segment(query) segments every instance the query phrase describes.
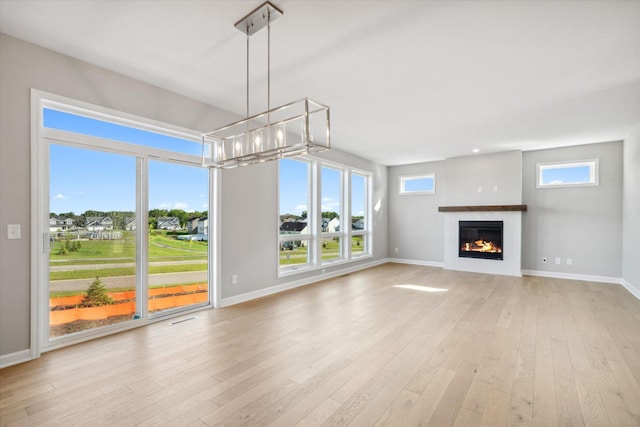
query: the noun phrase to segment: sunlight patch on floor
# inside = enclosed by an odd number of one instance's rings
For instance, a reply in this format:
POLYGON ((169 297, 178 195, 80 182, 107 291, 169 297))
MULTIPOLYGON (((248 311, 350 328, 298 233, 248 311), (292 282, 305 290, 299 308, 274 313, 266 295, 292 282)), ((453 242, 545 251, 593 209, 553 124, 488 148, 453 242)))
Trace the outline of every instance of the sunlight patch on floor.
POLYGON ((449 289, 440 288, 436 288, 425 286, 413 285, 409 284, 405 284, 403 285, 393 285, 393 287, 407 289, 419 291, 424 292, 433 292, 431 293, 440 292, 447 292, 448 290, 449 289))

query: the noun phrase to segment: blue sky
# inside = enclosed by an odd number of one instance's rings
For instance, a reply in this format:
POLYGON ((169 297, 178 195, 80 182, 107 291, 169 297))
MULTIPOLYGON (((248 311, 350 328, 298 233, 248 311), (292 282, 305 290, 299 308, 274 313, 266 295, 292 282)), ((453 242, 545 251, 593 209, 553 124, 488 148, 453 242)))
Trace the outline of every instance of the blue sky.
MULTIPOLYGON (((110 211, 135 211, 136 173, 136 157, 54 144, 50 145, 50 211, 55 213, 72 212, 82 214, 87 210, 110 211)), ((149 209, 181 209, 189 212, 208 210, 208 170, 200 167, 156 161, 149 161, 149 209)), ((45 114, 45 126, 154 147, 168 149, 196 155, 200 155, 200 144, 163 135, 46 109, 45 114)))
MULTIPOLYGON (((308 186, 308 163, 292 159, 281 159, 280 164, 280 214, 288 214, 301 215, 303 211, 307 210, 308 196, 307 190, 308 186)), ((322 193, 321 197, 322 211, 332 211, 336 212, 340 210, 340 172, 336 169, 323 167, 321 173, 321 181, 322 193)), ((352 179, 352 205, 353 215, 357 216, 364 215, 365 197, 365 178, 360 175, 355 175, 352 179)))
MULTIPOLYGON (((81 214, 88 210, 107 211, 135 211, 136 171, 136 157, 87 149, 51 144, 50 155, 50 211, 57 213, 71 212, 81 214)), ((149 209, 181 209, 188 212, 208 210, 208 170, 204 168, 149 160, 149 209)), ((171 150, 199 156, 201 152, 201 144, 190 141, 49 109, 44 109, 44 126, 145 146, 171 150)), ((300 215, 307 207, 307 182, 306 163, 289 159, 280 160, 281 175, 287 180, 281 180, 280 212, 300 215)), ((339 210, 340 174, 336 169, 323 168, 322 179, 322 211, 335 211, 339 210)), ((364 179, 357 177, 353 181, 353 215, 362 215, 364 211, 364 179)))
POLYGON ((589 182, 590 178, 590 167, 587 165, 582 165, 578 166, 549 167, 544 169, 542 173, 542 184, 582 183, 589 182))

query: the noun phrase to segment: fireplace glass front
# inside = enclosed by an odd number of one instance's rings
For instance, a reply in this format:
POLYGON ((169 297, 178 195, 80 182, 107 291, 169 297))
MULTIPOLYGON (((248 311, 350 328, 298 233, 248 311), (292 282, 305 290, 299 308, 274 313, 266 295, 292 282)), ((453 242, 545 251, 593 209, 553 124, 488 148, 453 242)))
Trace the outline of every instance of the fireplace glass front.
POLYGON ((503 260, 503 221, 459 221, 459 257, 476 258, 498 260, 503 260))

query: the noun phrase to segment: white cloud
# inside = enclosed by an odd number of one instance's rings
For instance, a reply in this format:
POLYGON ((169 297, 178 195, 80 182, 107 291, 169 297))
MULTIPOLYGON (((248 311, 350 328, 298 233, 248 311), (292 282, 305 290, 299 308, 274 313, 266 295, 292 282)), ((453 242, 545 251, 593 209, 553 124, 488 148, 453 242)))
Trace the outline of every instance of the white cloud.
POLYGON ((159 210, 160 209, 165 209, 169 210, 174 209, 179 209, 187 211, 188 207, 188 204, 183 202, 166 202, 158 205, 159 210))
POLYGON ((58 200, 68 199, 69 197, 70 196, 66 196, 62 194, 57 194, 54 198, 58 200))
POLYGON ((301 205, 297 205, 294 209, 294 211, 299 211, 301 212, 307 210, 307 205, 305 204, 299 204, 301 205))

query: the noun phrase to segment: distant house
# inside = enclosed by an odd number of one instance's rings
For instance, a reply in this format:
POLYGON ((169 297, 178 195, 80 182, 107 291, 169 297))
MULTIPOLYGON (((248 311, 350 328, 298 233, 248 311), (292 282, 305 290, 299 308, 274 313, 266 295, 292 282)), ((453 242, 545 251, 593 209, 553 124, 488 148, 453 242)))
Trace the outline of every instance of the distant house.
POLYGON ((321 228, 322 232, 327 232, 327 230, 329 223, 329 219, 327 218, 322 217, 321 220, 321 228))
POLYGON ((113 222, 110 217, 106 216, 107 217, 86 217, 86 229, 89 231, 95 232, 108 231, 113 230, 113 222))
POLYGON ((331 233, 340 231, 340 220, 338 217, 334 217, 328 224, 327 229, 326 231, 331 233))
POLYGON ((305 234, 307 231, 307 223, 298 221, 286 221, 281 224, 280 228, 281 234, 305 234))
POLYGON ((201 220, 201 218, 193 218, 188 221, 186 226, 187 228, 187 232, 190 234, 197 234, 198 232, 198 225, 201 220))
POLYGON ((205 219, 199 219, 197 226, 197 234, 202 235, 208 235, 208 218, 203 218, 205 219))
POLYGON ((135 231, 136 229, 136 221, 134 217, 129 217, 125 219, 125 230, 130 231, 135 231))
POLYGON ((352 222, 352 229, 355 230, 364 230, 365 223, 363 219, 357 219, 352 222))
POLYGON ((180 227, 180 222, 179 218, 175 217, 159 217, 157 220, 157 227, 155 228, 162 230, 178 230, 182 227, 180 227))
POLYGON ((54 217, 50 219, 50 232, 54 233, 60 231, 69 230, 73 226, 74 220, 71 218, 58 218, 54 217))

